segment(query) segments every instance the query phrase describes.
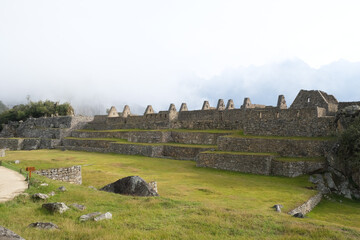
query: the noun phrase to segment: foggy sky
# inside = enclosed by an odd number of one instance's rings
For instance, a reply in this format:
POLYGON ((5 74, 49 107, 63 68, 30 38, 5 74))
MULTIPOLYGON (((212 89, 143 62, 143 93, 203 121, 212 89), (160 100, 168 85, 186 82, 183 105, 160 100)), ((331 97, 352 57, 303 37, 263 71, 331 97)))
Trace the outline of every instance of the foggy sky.
POLYGON ((0 100, 7 104, 25 103, 27 94, 34 100, 70 101, 75 106, 91 107, 104 113, 106 108, 115 105, 120 111, 124 104, 130 105, 131 109, 138 112, 151 103, 156 111, 167 109, 170 103, 175 103, 178 109, 182 102, 187 102, 190 109, 200 109, 203 100, 209 100, 214 107, 218 98, 233 99, 237 108, 241 105, 244 97, 250 97, 254 103, 275 105, 278 94, 284 94, 289 106, 299 89, 320 89, 334 95, 341 101, 360 100, 359 88, 360 72, 360 33, 357 26, 360 21, 358 1, 287 1, 283 0, 269 1, 264 0, 246 1, 164 1, 66 0, 62 1, 48 0, 17 1, 1 0, 0 5, 0 77, 1 89, 0 100))

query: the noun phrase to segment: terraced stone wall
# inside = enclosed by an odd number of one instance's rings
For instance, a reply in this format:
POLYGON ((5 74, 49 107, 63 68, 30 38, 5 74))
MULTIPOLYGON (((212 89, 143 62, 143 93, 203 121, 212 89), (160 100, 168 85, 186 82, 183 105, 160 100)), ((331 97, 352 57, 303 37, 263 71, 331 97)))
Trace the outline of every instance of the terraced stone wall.
POLYGON ((335 130, 334 117, 326 116, 327 110, 319 107, 298 109, 282 109, 274 107, 267 107, 267 108, 219 110, 213 109, 206 110, 184 111, 179 112, 176 119, 171 120, 167 117, 158 117, 162 114, 149 114, 142 116, 133 116, 112 118, 96 117, 93 122, 87 124, 86 129, 104 130, 107 129, 130 129, 134 128, 145 129, 164 129, 168 128, 179 129, 229 129, 234 130, 239 129, 244 130, 245 134, 258 135, 295 136, 324 136, 331 135, 335 130))
POLYGON ((272 156, 247 155, 224 154, 206 153, 202 153, 197 156, 196 165, 198 167, 206 167, 225 170, 236 171, 244 173, 249 173, 265 175, 271 175, 271 162, 273 158, 272 156))
POLYGON ((248 173, 266 175, 274 175, 290 177, 294 177, 299 176, 317 171, 322 169, 326 166, 325 162, 297 161, 292 162, 284 161, 280 161, 276 160, 275 156, 267 155, 246 155, 226 153, 209 153, 205 152, 198 154, 196 161, 197 167, 205 167, 226 170, 235 171, 244 173, 248 173))
POLYGON ((223 151, 253 152, 258 152, 277 153, 282 156, 291 157, 319 157, 324 156, 326 151, 330 150, 334 143, 333 141, 323 140, 300 140, 288 139, 266 138, 228 137, 224 136, 218 138, 218 150, 223 151))

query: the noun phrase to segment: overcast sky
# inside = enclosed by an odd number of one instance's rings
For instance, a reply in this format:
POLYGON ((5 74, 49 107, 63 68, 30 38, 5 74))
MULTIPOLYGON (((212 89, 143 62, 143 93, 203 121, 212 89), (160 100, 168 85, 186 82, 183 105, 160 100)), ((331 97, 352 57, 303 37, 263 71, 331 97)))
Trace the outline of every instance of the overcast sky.
POLYGON ((120 110, 125 103, 135 107, 152 104, 156 111, 166 109, 171 102, 179 107, 181 102, 187 102, 190 108, 200 108, 203 100, 209 99, 214 106, 217 98, 233 98, 236 105, 240 106, 244 97, 250 97, 254 103, 275 105, 278 94, 284 94, 290 103, 300 89, 321 89, 333 94, 341 101, 360 100, 359 88, 360 76, 360 1, 302 0, 266 0, 236 1, 156 0, 135 0, 131 1, 109 0, 15 0, 0 0, 0 79, 1 87, 0 100, 8 104, 24 102, 29 94, 33 100, 45 99, 69 101, 78 106, 88 103, 100 109, 114 105, 120 110))

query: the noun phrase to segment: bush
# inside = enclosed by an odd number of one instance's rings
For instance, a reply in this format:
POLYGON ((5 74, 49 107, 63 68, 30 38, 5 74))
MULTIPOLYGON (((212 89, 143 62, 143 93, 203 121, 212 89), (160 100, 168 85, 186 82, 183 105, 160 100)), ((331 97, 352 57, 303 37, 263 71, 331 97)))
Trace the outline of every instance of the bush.
POLYGON ((0 114, 0 130, 2 130, 2 124, 6 124, 10 121, 20 121, 20 120, 24 121, 30 117, 34 117, 35 118, 54 115, 64 116, 68 115, 72 115, 74 111, 70 103, 61 104, 47 100, 43 101, 33 102, 31 101, 27 104, 22 104, 14 106, 13 108, 5 111, 0 114))
POLYGON ((343 160, 345 165, 345 168, 348 173, 352 173, 360 170, 360 119, 358 116, 352 123, 340 136, 339 139, 339 144, 338 154, 339 158, 343 160))

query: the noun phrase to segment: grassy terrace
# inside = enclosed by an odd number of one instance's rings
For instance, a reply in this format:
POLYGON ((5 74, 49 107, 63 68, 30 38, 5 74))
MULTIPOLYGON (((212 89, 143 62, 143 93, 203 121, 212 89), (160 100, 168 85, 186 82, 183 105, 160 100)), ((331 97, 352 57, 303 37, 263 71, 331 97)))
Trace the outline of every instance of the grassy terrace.
POLYGON ((153 146, 171 146, 184 147, 203 148, 217 148, 217 146, 215 145, 208 145, 192 144, 172 143, 146 143, 134 142, 130 142, 126 139, 114 138, 80 138, 68 137, 64 139, 84 140, 90 140, 103 141, 107 141, 116 143, 121 144, 132 144, 136 145, 153 146))
POLYGON ((318 137, 312 137, 290 136, 265 136, 249 135, 245 135, 242 130, 220 130, 216 129, 204 130, 180 129, 164 129, 154 130, 134 129, 116 129, 112 130, 77 130, 75 131, 82 132, 144 132, 148 131, 152 132, 156 131, 167 132, 178 132, 201 133, 212 133, 225 134, 229 136, 227 137, 244 138, 267 139, 280 139, 301 140, 308 140, 331 141, 335 141, 336 137, 332 136, 318 137))
POLYGON ((141 129, 124 129, 104 130, 94 130, 80 129, 82 130, 77 130, 75 131, 82 132, 148 132, 146 131, 153 132, 180 132, 199 133, 211 133, 228 134, 232 134, 239 135, 243 134, 243 131, 239 130, 222 130, 216 129, 202 130, 182 129, 153 129, 149 130, 141 129))
POLYGON ((307 181, 307 176, 291 178, 245 174, 205 168, 196 168, 194 162, 123 155, 51 150, 38 150, 34 151, 9 151, 3 161, 15 168, 24 168, 31 165, 38 169, 82 165, 83 182, 81 186, 58 182, 38 176, 33 177, 40 182, 27 191, 30 195, 37 192, 46 193, 54 190, 56 194, 47 201, 84 204, 88 208, 83 212, 72 209, 62 214, 50 214, 41 208, 42 201, 36 202, 24 197, 19 197, 9 202, 0 204, 0 225, 9 228, 28 240, 37 239, 196 239, 330 239, 360 239, 360 203, 343 199, 325 200, 304 219, 299 219, 289 216, 286 212, 299 205, 316 193, 308 188, 313 185, 307 181), (125 196, 98 191, 88 188, 90 185, 99 188, 120 178, 131 175, 139 175, 147 181, 157 180, 160 197, 153 198, 125 196), (109 221, 83 223, 78 220, 79 216, 94 211, 110 211, 113 215, 113 219, 109 221), (28 228, 29 224, 37 221, 52 222, 58 225, 62 230, 44 231, 28 228), (284 204, 283 213, 277 213, 271 207, 275 204, 284 204), (56 190, 63 184, 69 191, 60 192, 56 190), (49 183, 47 187, 38 186, 41 181, 49 183), (9 164, 15 160, 21 160, 19 165, 9 164))

